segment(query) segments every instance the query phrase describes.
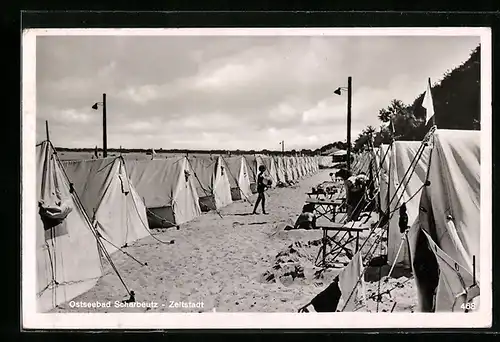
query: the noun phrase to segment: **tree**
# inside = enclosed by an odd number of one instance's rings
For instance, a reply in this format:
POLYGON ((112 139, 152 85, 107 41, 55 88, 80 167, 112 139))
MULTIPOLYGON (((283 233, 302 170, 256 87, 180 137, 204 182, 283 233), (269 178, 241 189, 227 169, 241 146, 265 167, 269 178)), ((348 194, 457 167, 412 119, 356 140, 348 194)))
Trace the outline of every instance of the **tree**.
MULTIPOLYGON (((479 45, 471 53, 469 59, 459 66, 451 71, 446 72, 441 82, 435 84, 432 88, 436 125, 442 129, 455 129, 476 130, 480 130, 480 103, 481 99, 480 78, 480 62, 481 50, 479 45)), ((415 100, 412 105, 414 115, 423 122, 425 119, 426 112, 422 105, 425 93, 421 93, 415 100)), ((422 130, 419 135, 425 135, 426 130, 422 130)))
POLYGON ((388 107, 385 108, 380 110, 379 113, 378 117, 381 121, 385 123, 389 122, 390 119, 395 117, 395 116, 403 114, 404 112, 409 110, 408 106, 404 104, 401 100, 393 99, 388 107))

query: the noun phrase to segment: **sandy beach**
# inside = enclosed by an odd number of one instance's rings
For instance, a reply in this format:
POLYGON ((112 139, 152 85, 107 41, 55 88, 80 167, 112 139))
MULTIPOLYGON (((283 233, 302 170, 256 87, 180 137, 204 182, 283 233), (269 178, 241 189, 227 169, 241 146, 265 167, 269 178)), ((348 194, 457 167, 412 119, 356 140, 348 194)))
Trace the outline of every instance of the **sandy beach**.
MULTIPOLYGON (((328 179, 331 170, 321 170, 317 173, 303 179, 296 185, 284 188, 274 188, 267 191, 267 206, 269 214, 250 215, 253 205, 244 201, 235 202, 219 211, 206 213, 183 225, 179 229, 171 228, 153 232, 155 237, 148 236, 123 249, 140 262, 118 251, 111 256, 129 290, 134 290, 136 303, 156 303, 145 307, 116 307, 115 303, 128 298, 127 291, 108 263, 104 264, 104 275, 94 288, 73 300, 73 302, 105 303, 112 302, 109 308, 78 308, 67 302, 51 312, 211 312, 215 309, 219 312, 295 312, 328 286, 341 268, 332 268, 315 277, 318 268, 314 267, 314 260, 320 248, 321 230, 283 230, 287 224, 293 225, 307 197, 306 192, 319 183, 328 179)), ((380 281, 380 292, 391 291, 382 295, 382 300, 378 305, 378 311, 414 312, 417 302, 413 279, 408 273, 396 270, 389 282, 380 281)), ((366 271, 366 305, 359 307, 359 311, 377 312, 377 301, 379 269, 366 271)), ((382 276, 388 273, 388 267, 383 267, 382 276)), ((250 199, 253 203, 257 195, 253 195, 250 199)))

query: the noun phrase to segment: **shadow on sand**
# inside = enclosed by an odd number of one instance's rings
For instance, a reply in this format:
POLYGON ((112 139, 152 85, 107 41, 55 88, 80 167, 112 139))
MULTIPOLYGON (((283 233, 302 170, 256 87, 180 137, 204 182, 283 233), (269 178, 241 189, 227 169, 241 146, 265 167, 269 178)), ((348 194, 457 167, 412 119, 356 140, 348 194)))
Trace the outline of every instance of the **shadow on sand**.
MULTIPOLYGON (((368 267, 365 273, 364 279, 368 282, 375 282, 382 278, 386 277, 389 272, 391 267, 389 265, 385 265, 380 268, 378 267, 368 267)), ((409 269, 398 265, 392 270, 391 278, 397 279, 401 277, 405 277, 410 278, 412 275, 411 269, 409 269)))

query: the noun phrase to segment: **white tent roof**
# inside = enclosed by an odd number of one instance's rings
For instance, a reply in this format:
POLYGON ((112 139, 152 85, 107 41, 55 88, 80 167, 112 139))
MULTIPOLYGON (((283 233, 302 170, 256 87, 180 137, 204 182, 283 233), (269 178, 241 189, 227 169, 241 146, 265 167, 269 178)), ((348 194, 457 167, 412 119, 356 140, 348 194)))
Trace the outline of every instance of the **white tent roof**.
POLYGON ((465 288, 472 285, 473 257, 475 256, 476 281, 479 281, 480 267, 480 158, 480 131, 450 130, 436 130, 431 141, 433 145, 431 154, 428 178, 430 185, 424 188, 421 196, 419 217, 411 232, 411 243, 413 267, 418 290, 419 303, 421 311, 460 311, 461 297, 457 297, 465 288))

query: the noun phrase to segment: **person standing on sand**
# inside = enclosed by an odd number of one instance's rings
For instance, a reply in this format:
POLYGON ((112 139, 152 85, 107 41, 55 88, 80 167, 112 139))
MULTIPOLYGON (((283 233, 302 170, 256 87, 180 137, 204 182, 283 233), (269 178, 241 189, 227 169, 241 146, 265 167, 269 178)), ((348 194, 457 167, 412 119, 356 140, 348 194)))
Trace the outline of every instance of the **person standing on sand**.
POLYGON ((258 196, 252 214, 256 214, 257 208, 260 202, 262 202, 262 208, 263 214, 267 214, 265 210, 265 195, 264 193, 267 187, 267 186, 264 182, 264 172, 266 171, 266 167, 264 165, 260 165, 259 168, 259 173, 257 179, 257 190, 258 196))

